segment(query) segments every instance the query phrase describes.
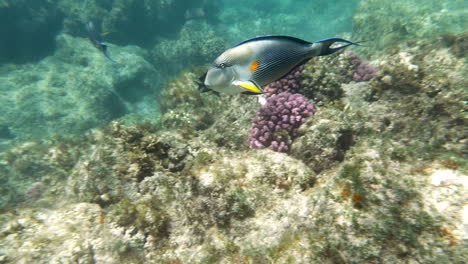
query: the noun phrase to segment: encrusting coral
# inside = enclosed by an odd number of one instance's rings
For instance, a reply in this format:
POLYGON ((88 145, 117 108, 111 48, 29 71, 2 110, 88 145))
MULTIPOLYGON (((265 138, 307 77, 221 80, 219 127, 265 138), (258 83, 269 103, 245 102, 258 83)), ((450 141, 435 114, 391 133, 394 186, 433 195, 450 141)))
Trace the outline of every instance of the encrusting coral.
POLYGON ((289 152, 292 141, 297 137, 297 129, 305 122, 307 118, 313 115, 315 111, 314 105, 309 102, 307 98, 299 94, 294 94, 285 92, 274 95, 268 98, 266 104, 262 106, 252 124, 251 131, 249 138, 249 143, 251 147, 261 149, 267 147, 275 151, 282 152, 289 152))
POLYGON ((291 72, 279 80, 267 85, 264 89, 266 98, 266 104, 258 111, 257 116, 253 121, 251 131, 249 138, 249 145, 253 148, 257 148, 261 149, 267 147, 275 151, 284 152, 288 152, 295 137, 297 137, 297 130, 306 120, 310 116, 314 114, 315 110, 314 105, 309 103, 306 97, 299 95, 303 93, 315 99, 320 100, 318 96, 322 93, 328 96, 327 100, 336 100, 340 98, 342 91, 343 82, 353 80, 359 82, 368 81, 375 77, 376 69, 352 51, 346 51, 331 59, 325 60, 321 58, 315 58, 305 65, 301 65, 292 70, 291 72), (317 80, 311 80, 316 82, 314 83, 310 82, 310 77, 308 74, 312 71, 316 71, 316 66, 324 67, 328 69, 332 69, 330 73, 321 71, 315 76, 319 81, 323 81, 330 74, 334 80, 335 71, 339 74, 344 74, 340 78, 341 84, 335 79, 333 84, 327 83, 327 85, 336 85, 335 92, 328 94, 328 91, 321 86, 310 89, 310 85, 318 85, 317 80), (321 65, 323 63, 332 63, 329 66, 321 65), (302 81, 302 74, 307 81, 302 81))
POLYGON ((356 52, 350 51, 345 51, 350 58, 351 60, 351 64, 352 64, 356 66, 356 70, 353 74, 353 80, 358 82, 363 81, 368 81, 375 77, 376 71, 377 70, 366 61, 359 57, 359 56, 356 52))
POLYGON ((264 87, 264 93, 266 97, 270 97, 276 94, 285 92, 292 93, 296 93, 300 92, 300 83, 301 73, 304 69, 304 65, 300 65, 292 70, 292 71, 282 78, 281 79, 271 83, 264 87))

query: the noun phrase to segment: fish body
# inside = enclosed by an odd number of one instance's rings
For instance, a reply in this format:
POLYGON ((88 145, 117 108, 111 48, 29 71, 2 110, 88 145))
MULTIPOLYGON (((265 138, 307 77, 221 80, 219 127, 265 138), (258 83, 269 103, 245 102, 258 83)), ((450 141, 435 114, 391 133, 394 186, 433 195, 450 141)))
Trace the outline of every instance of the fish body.
POLYGON ((234 94, 240 93, 247 94, 260 94, 264 92, 261 87, 279 79, 286 75, 294 68, 299 65, 316 56, 322 56, 331 54, 350 45, 357 45, 359 44, 340 38, 332 38, 323 40, 316 42, 308 42, 297 38, 286 36, 275 36, 267 35, 249 39, 238 44, 227 50, 217 57, 207 72, 204 80, 203 85, 208 88, 221 93, 234 94), (333 48, 329 47, 336 42, 343 42, 347 44, 333 48))
POLYGON ((88 21, 86 24, 86 28, 88 35, 88 37, 93 45, 98 49, 101 50, 105 57, 112 62, 116 63, 117 62, 112 59, 111 59, 109 55, 107 50, 108 48, 107 44, 104 43, 102 39, 102 34, 97 32, 92 21, 88 21))

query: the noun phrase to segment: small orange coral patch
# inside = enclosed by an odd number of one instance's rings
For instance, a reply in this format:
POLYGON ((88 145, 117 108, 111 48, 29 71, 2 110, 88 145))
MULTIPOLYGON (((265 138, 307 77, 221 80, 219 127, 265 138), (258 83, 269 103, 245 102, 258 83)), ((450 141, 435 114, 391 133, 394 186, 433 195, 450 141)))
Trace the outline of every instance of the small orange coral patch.
POLYGON ((443 160, 439 162, 441 165, 449 169, 455 170, 458 169, 459 166, 458 163, 452 160, 443 160))
POLYGON ((445 228, 441 227, 439 230, 441 234, 441 236, 447 239, 450 247, 453 247, 458 245, 457 240, 450 231, 445 228))
POLYGON ((363 197, 362 195, 358 193, 354 193, 352 197, 352 201, 355 206, 359 206, 361 203, 363 197))
POLYGON ((341 193, 342 198, 345 199, 349 198, 351 196, 351 192, 350 185, 348 182, 344 187, 341 193))
POLYGON ((421 167, 416 167, 409 170, 410 173, 413 174, 422 174, 427 175, 429 172, 431 168, 430 166, 419 166, 421 167))
POLYGON ((345 183, 343 187, 342 186, 341 182, 338 186, 343 188, 342 190, 341 193, 341 197, 345 200, 346 200, 351 197, 351 201, 354 207, 360 208, 362 205, 361 203, 363 198, 364 198, 362 194, 354 192, 353 191, 350 183, 345 183))

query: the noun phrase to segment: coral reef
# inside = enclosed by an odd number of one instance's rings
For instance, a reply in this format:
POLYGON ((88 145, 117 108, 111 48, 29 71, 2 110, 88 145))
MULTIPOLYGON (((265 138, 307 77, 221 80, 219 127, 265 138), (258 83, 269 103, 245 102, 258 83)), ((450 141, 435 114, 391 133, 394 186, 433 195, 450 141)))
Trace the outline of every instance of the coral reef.
MULTIPOLYGON (((370 82, 349 82, 341 86, 343 97, 325 105, 299 129, 299 136, 292 145, 291 156, 267 150, 250 150, 240 143, 247 138, 249 122, 259 106, 252 97, 219 96, 198 93, 195 82, 200 72, 187 72, 169 84, 160 95, 163 112, 160 124, 129 127, 114 122, 107 130, 91 132, 82 142, 71 142, 59 148, 64 139, 16 148, 2 156, 1 170, 13 174, 19 183, 28 176, 32 166, 42 173, 23 187, 24 193, 36 182, 44 182, 44 191, 38 202, 44 203, 59 196, 65 205, 53 209, 18 209, 20 214, 2 213, 2 259, 6 261, 50 260, 93 259, 101 264, 107 261, 134 262, 269 262, 381 262, 402 263, 409 260, 444 263, 462 261, 464 245, 463 220, 460 214, 465 187, 461 180, 466 169, 463 159, 463 139, 462 112, 456 110, 462 109, 464 61, 437 46, 428 45, 422 54, 411 50, 392 54, 379 64, 380 71, 370 82), (20 255, 12 254, 20 248, 29 248, 20 255), (66 215, 73 217, 67 222, 57 222, 66 215), (53 235, 53 239, 44 239, 44 231, 53 235)), ((337 64, 329 64, 327 73, 333 71, 337 64)))
POLYGON ((351 60, 351 64, 352 64, 356 66, 356 70, 353 74, 353 80, 358 82, 371 80, 376 74, 376 69, 372 66, 366 61, 359 57, 359 56, 356 52, 352 51, 345 51, 345 53, 347 53, 351 60))
POLYGON ((251 147, 260 149, 267 148, 280 152, 289 152, 292 141, 297 137, 297 129, 305 122, 307 118, 313 115, 315 111, 314 105, 309 102, 307 98, 299 94, 294 94, 286 92, 282 92, 268 98, 266 104, 262 106, 252 124, 251 131, 249 138, 249 143, 251 147))
POLYGON ((225 41, 219 35, 211 25, 203 21, 190 21, 184 24, 179 33, 177 38, 171 39, 161 39, 151 50, 150 57, 151 62, 155 65, 164 65, 165 67, 159 69, 163 75, 172 76, 176 76, 179 72, 188 68, 212 62, 212 61, 227 48, 225 41))
MULTIPOLYGON (((368 64, 353 53, 345 52, 332 56, 315 58, 305 64, 300 76, 289 76, 291 83, 275 83, 274 92, 284 91, 280 87, 299 86, 304 96, 285 92, 269 96, 267 106, 259 106, 255 97, 218 95, 198 91, 197 80, 204 70, 188 69, 159 90, 160 72, 142 57, 150 55, 154 64, 164 61, 158 54, 175 46, 170 57, 184 67, 196 60, 179 58, 177 54, 190 45, 188 36, 146 53, 141 48, 110 46, 111 55, 120 65, 111 64, 85 40, 62 34, 56 38, 58 49, 53 55, 34 65, 2 65, 0 88, 6 111, 0 117, 0 136, 2 140, 25 139, 32 133, 47 135, 57 133, 65 134, 98 124, 104 126, 70 138, 65 136, 18 143, 0 154, 0 263, 465 263, 468 237, 466 195, 468 166, 466 148, 466 75, 466 34, 446 34, 429 41, 424 39, 432 25, 421 29, 422 39, 386 51, 367 49, 378 55, 368 64), (249 148, 249 134, 270 144, 275 140, 266 119, 285 130, 276 150, 249 148), (123 121, 104 122, 123 115, 138 105, 152 122, 127 125, 123 121), (313 118, 304 119, 316 111, 307 99, 315 100, 321 106, 313 118), (157 97, 161 113, 150 112, 156 106, 147 104, 157 97), (248 130, 258 108, 257 130, 248 130), (378 70, 370 74, 373 64, 378 70), (14 85, 23 89, 8 89, 14 85)), ((124 13, 128 10, 150 10, 153 5, 178 6, 182 1, 99 1, 101 10, 114 10, 109 23, 101 11, 102 24, 110 27, 136 15, 124 13)), ((186 34, 199 25, 209 28, 196 9, 213 1, 194 1, 194 5, 180 10, 176 15, 188 20, 180 34, 186 34)), ((260 18, 249 21, 245 15, 263 13, 240 8, 222 13, 220 20, 236 16, 252 24, 251 32, 273 25, 271 18, 260 18)), ((208 58, 227 40, 215 39, 212 31, 206 42, 199 34, 194 49, 208 58)), ((278 30, 301 22, 283 12, 278 16, 286 22, 278 30)), ((365 0, 360 7, 360 13, 371 4, 387 6, 383 1, 365 0)), ((246 33, 231 25, 226 32, 236 38, 246 33)), ((99 4, 92 0, 69 5, 82 6, 99 4)), ((437 7, 449 7, 456 4, 434 1, 437 7)), ((385 23, 358 26, 370 29, 385 23)), ((0 9, 11 1, 0 0, 0 9)), ((407 7, 391 7, 390 13, 407 7)), ((72 21, 65 30, 75 30, 72 21)))

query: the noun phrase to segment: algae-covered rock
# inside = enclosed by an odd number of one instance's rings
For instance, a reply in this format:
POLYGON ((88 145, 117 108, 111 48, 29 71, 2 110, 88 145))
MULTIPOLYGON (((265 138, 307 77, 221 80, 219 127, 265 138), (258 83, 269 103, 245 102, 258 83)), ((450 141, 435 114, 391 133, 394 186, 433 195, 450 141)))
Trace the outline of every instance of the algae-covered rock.
POLYGON ((379 0, 365 0, 360 2, 353 17, 354 31, 354 35, 356 39, 373 39, 365 44, 373 48, 373 53, 385 51, 388 49, 399 45, 409 47, 415 46, 414 42, 422 39, 426 40, 434 40, 443 34, 464 33, 468 24, 468 14, 465 1, 461 0, 448 1, 440 0, 431 0, 422 2, 417 0, 412 0, 408 1, 404 0, 391 1, 379 0), (378 38, 371 38, 378 35, 378 38))
POLYGON ((2 230, 0 242, 2 249, 1 255, 5 263, 23 263, 27 262, 42 263, 68 263, 72 262, 87 263, 115 263, 120 261, 113 239, 112 230, 103 224, 105 219, 103 210, 97 204, 78 203, 65 206, 59 209, 43 209, 35 211, 26 210, 17 215, 9 215, 2 220, 7 220, 2 226, 2 230))
MULTIPOLYGON (((5 152, 0 153, 0 180, 2 183, 1 188, 0 209, 5 210, 11 208, 15 205, 20 205, 33 206, 37 203, 45 200, 56 195, 57 188, 53 188, 57 184, 61 184, 76 163, 80 155, 80 144, 83 144, 84 139, 72 140, 66 140, 63 138, 58 137, 48 142, 31 142, 19 144, 5 152)), ((60 190, 63 188, 58 186, 60 190)))
POLYGON ((344 92, 340 85, 353 81, 352 76, 356 69, 356 68, 352 63, 352 59, 349 54, 344 52, 336 55, 312 58, 311 60, 304 65, 304 69, 301 73, 300 92, 310 99, 315 103, 321 105, 341 98, 344 92))
POLYGON ((213 143, 221 147, 227 147, 239 149, 246 149, 249 126, 254 117, 256 112, 260 105, 255 97, 220 95, 210 92, 202 92, 199 88, 200 84, 199 77, 203 74, 202 70, 183 72, 178 79, 170 82, 163 87, 158 99, 161 106, 162 115, 160 122, 163 128, 170 131, 176 129, 185 138, 197 137, 201 138, 202 144, 213 143))
POLYGON ((191 67, 210 63, 228 47, 224 39, 216 28, 204 21, 195 20, 197 21, 189 21, 183 25, 177 34, 178 38, 165 38, 157 42, 151 50, 151 62, 156 65, 165 65, 159 69, 164 74, 170 76, 176 76, 181 71, 191 67))
POLYGON ((142 102, 145 95, 153 93, 159 80, 158 75, 154 68, 139 55, 141 51, 135 47, 118 48, 112 45, 109 49, 110 55, 119 63, 115 64, 107 60, 100 51, 94 48, 86 39, 61 35, 56 38, 58 49, 55 54, 35 64, 3 66, 0 70, 2 74, 0 88, 3 95, 1 101, 2 116, 0 118, 0 126, 7 128, 11 137, 15 137, 19 139, 34 138, 59 134, 76 134, 120 116, 133 109, 133 103, 142 102))

